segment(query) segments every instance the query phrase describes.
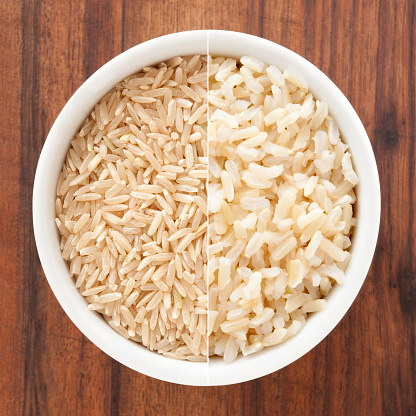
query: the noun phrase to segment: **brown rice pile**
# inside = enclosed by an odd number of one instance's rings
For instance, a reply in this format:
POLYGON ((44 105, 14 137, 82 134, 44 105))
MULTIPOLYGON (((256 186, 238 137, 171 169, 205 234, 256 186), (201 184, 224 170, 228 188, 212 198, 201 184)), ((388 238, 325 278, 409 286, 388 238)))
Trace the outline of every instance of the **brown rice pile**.
POLYGON ((138 342, 168 357, 198 361, 207 361, 207 254, 206 250, 207 218, 206 182, 207 178, 207 56, 197 56, 177 57, 155 67, 147 67, 116 85, 96 106, 72 141, 57 185, 56 222, 61 235, 62 257, 69 262, 70 274, 75 277, 76 286, 89 303, 88 309, 101 313, 112 328, 124 337, 138 342))
POLYGON ((323 298, 335 282, 342 283, 350 257, 349 249, 351 229, 355 222, 352 207, 356 199, 353 188, 359 182, 351 164, 351 155, 341 140, 336 123, 328 113, 328 104, 314 99, 303 77, 289 70, 282 71, 251 57, 242 57, 238 64, 234 59, 219 57, 209 61, 209 177, 208 194, 209 226, 209 328, 209 355, 222 355, 227 363, 234 360, 239 352, 246 356, 271 345, 279 344, 299 331, 304 325, 307 314, 323 309, 326 302, 323 298))
POLYGON ((232 58, 196 56, 174 58, 155 67, 148 67, 122 81, 97 104, 72 141, 57 186, 56 221, 61 237, 62 256, 67 261, 76 286, 87 301, 89 309, 101 313, 110 326, 121 335, 171 358, 205 362, 209 356, 220 355, 229 363, 241 352, 245 356, 282 342, 297 333, 304 325, 308 314, 325 308, 325 297, 335 283, 342 283, 350 258, 350 236, 355 223, 352 209, 356 199, 354 189, 359 180, 352 167, 351 157, 325 102, 314 99, 303 77, 291 70, 282 71, 251 57, 242 57, 239 63, 232 58))

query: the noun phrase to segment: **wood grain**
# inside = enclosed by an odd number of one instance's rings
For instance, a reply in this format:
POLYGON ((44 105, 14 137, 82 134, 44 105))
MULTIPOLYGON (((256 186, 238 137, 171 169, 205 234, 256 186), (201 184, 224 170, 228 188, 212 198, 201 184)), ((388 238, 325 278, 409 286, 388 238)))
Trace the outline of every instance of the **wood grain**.
POLYGON ((3 295, 0 304, 0 415, 210 415, 416 415, 416 246, 415 195, 416 67, 416 5, 414 0, 384 0, 362 1, 338 0, 248 1, 208 1, 58 0, 18 1, 3 0, 0 4, 0 36, 2 47, 0 62, 0 142, 0 288, 3 295), (86 78, 107 61, 124 50, 148 39, 176 31, 214 28, 240 31, 264 37, 292 49, 319 67, 337 84, 354 106, 370 137, 378 164, 382 190, 382 214, 379 243, 370 273, 356 301, 342 321, 328 337, 312 351, 288 367, 261 379, 233 386, 204 388, 188 387, 161 382, 132 371, 108 357, 86 339, 66 316, 54 297, 45 279, 36 253, 31 216, 31 193, 37 160, 48 131, 65 103, 86 78))

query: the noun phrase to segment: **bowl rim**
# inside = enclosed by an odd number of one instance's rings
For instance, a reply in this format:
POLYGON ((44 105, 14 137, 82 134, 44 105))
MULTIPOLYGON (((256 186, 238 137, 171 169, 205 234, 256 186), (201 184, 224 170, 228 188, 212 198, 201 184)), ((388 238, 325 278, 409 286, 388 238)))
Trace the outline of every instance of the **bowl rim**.
MULTIPOLYGON (((174 360, 150 351, 136 342, 126 340, 118 334, 96 313, 90 313, 86 306, 86 302, 75 288, 67 268, 65 278, 71 283, 71 287, 61 280, 62 261, 51 255, 55 247, 51 242, 52 237, 43 231, 54 227, 56 244, 57 233, 55 223, 51 224, 51 220, 45 211, 44 197, 50 197, 45 185, 50 174, 49 164, 60 147, 59 133, 62 128, 72 128, 74 133, 79 127, 96 102, 100 99, 118 82, 127 76, 139 71, 145 66, 154 64, 178 55, 190 54, 188 50, 193 50, 197 53, 206 54, 207 46, 207 31, 199 30, 168 34, 139 44, 119 54, 102 66, 81 84, 62 109, 52 126, 44 143, 37 166, 33 188, 32 209, 35 240, 41 264, 50 287, 59 303, 75 326, 94 344, 105 353, 122 364, 138 372, 157 379, 180 384, 200 386, 207 385, 207 371, 201 371, 204 363, 174 360), (79 111, 80 107, 84 108, 84 117, 78 116, 76 128, 66 125, 65 121, 71 118, 71 113, 79 111), (87 94, 98 98, 86 99, 87 94), (189 48, 194 44, 199 45, 194 49, 189 48), (171 49, 176 54, 168 54, 171 49), (96 88, 97 83, 101 88, 96 88)), ((53 186, 54 201, 57 176, 53 186)), ((69 139, 64 149, 68 149, 69 139)))
MULTIPOLYGON (((305 327, 297 334, 283 343, 263 350, 260 354, 255 354, 245 357, 240 356, 225 367, 217 357, 210 360, 209 379, 210 385, 221 385, 247 381, 264 376, 280 369, 299 359, 324 340, 346 314, 361 289, 370 267, 377 243, 380 222, 381 206, 380 185, 376 161, 370 141, 361 120, 349 101, 331 79, 313 64, 295 52, 271 41, 251 35, 228 31, 216 30, 210 32, 209 41, 210 51, 215 55, 222 55, 223 50, 229 50, 224 37, 227 36, 227 42, 244 44, 247 55, 252 55, 264 60, 268 64, 274 64, 279 67, 272 52, 285 57, 291 64, 282 66, 282 69, 302 67, 300 71, 308 82, 309 88, 315 98, 324 98, 328 102, 330 113, 336 120, 345 142, 350 146, 354 167, 360 179, 357 198, 358 204, 357 226, 353 233, 354 242, 351 247, 352 257, 346 273, 344 285, 335 285, 325 299, 337 296, 337 302, 328 302, 324 311, 308 316, 305 327), (348 296, 343 298, 339 295, 340 290, 348 296), (284 358, 279 357, 279 352, 283 352, 284 358), (267 50, 262 56, 262 49, 267 50), (355 133, 356 137, 349 137, 355 133)), ((237 46, 234 53, 228 56, 241 57, 237 46)))
MULTIPOLYGON (((310 62, 296 53, 278 44, 259 37, 239 32, 216 30, 199 30, 173 33, 149 40, 133 47, 116 56, 100 68, 79 87, 60 112, 49 133, 43 147, 37 166, 33 191, 33 222, 35 238, 40 260, 46 277, 55 296, 67 315, 83 334, 99 348, 114 359, 138 372, 161 380, 188 385, 224 385, 238 383, 264 376, 280 369, 298 359, 312 349, 327 336, 347 312, 357 295, 369 270, 376 246, 379 228, 381 204, 380 187, 376 162, 371 145, 363 125, 357 114, 345 96, 327 76, 310 62), (319 318, 324 311, 308 318, 307 323, 300 333, 278 346, 270 347, 255 355, 246 357, 240 357, 231 364, 224 364, 222 360, 215 358, 210 360, 203 372, 204 364, 172 360, 149 351, 138 344, 126 340, 112 330, 101 317, 84 316, 86 307, 82 311, 74 309, 73 294, 57 280, 58 260, 50 256, 52 245, 45 242, 44 229, 50 228, 50 221, 44 209, 44 198, 48 191, 44 184, 49 173, 48 162, 59 146, 59 133, 66 118, 80 105, 86 94, 97 93, 95 86, 105 77, 109 78, 108 85, 113 78, 119 78, 110 87, 128 75, 137 71, 152 62, 136 65, 136 69, 123 76, 116 75, 122 66, 127 71, 125 62, 130 61, 130 68, 138 60, 146 60, 142 57, 156 50, 167 51, 166 44, 176 46, 177 42, 183 42, 185 51, 192 44, 202 45, 206 40, 206 50, 210 53, 226 49, 229 43, 242 43, 247 50, 273 52, 304 68, 308 74, 307 79, 317 79, 326 86, 320 91, 333 94, 339 106, 335 108, 335 113, 341 108, 361 139, 359 146, 366 163, 366 179, 359 192, 371 192, 366 199, 372 209, 372 215, 368 216, 369 206, 360 207, 366 214, 366 221, 360 229, 362 235, 367 235, 366 249, 355 252, 347 271, 347 276, 352 275, 351 266, 354 258, 354 279, 349 285, 349 295, 339 308, 331 308, 330 321, 322 322, 319 318), (307 345, 299 347, 296 342, 302 333, 311 337, 307 345), (320 325, 317 332, 313 332, 315 320, 320 325), (128 354, 140 354, 141 361, 128 354), (118 339, 117 347, 109 340, 118 339), (98 319, 104 323, 108 330, 98 323, 98 319), (283 360, 279 354, 280 350, 284 352, 283 360)), ((162 58, 151 63, 162 61, 173 57, 165 52, 158 52, 162 58)), ((104 88, 98 88, 99 99, 108 91, 104 88)), ((357 144, 352 151, 354 166, 357 144)), ((70 278, 70 282, 81 300, 85 302, 76 290, 70 278)), ((246 53, 258 57, 260 53, 246 53)), ((334 112, 330 104, 330 114, 334 112)), ((79 117, 79 125, 84 121, 79 117)), ((265 61, 271 65, 270 59, 265 61)), ((47 240, 53 238, 47 235, 47 240)))

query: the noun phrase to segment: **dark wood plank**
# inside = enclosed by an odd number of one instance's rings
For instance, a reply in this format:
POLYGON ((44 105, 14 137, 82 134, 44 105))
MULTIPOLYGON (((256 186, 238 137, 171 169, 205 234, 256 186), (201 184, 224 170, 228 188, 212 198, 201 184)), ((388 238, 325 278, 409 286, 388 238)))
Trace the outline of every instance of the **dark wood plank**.
POLYGON ((124 49, 127 49, 147 40, 170 33, 191 30, 198 30, 207 28, 208 11, 207 7, 209 0, 188 0, 180 1, 170 0, 157 2, 150 0, 144 0, 139 2, 132 0, 124 0, 124 17, 122 31, 122 37, 124 41, 124 49))
POLYGON ((281 414, 298 415, 320 414, 325 415, 343 414, 412 415, 416 406, 416 287, 414 193, 415 186, 416 74, 415 34, 416 6, 414 0, 376 0, 371 2, 340 0, 248 1, 191 0, 177 1, 61 1, 43 0, 20 2, 0 1, 0 35, 3 47, 0 62, 0 107, 7 116, 0 119, 0 234, 0 288, 4 296, 0 306, 0 383, 1 415, 140 414, 192 415, 196 414, 241 415, 281 414), (31 222, 31 192, 37 160, 44 140, 58 113, 79 85, 98 68, 121 51, 154 37, 177 31, 204 28, 236 30, 265 37, 299 53, 323 70, 341 89, 355 108, 370 136, 379 166, 383 205, 379 244, 370 273, 354 305, 334 331, 315 349, 287 368, 258 380, 228 387, 197 388, 164 383, 132 371, 109 358, 85 338, 67 318, 48 286, 37 257, 31 222))
POLYGON ((20 21, 20 1, 9 5, 0 2, 0 21, 2 45, 2 55, 0 59, 0 89, 1 93, 0 108, 3 115, 0 119, 0 235, 0 288, 3 298, 0 302, 0 349, 1 353, 0 366, 0 396, 4 414, 21 414, 22 402, 14 399, 21 395, 24 382, 24 365, 22 347, 24 340, 22 309, 23 281, 20 276, 21 254, 16 249, 21 238, 21 230, 19 220, 19 198, 20 156, 21 140, 19 140, 21 128, 21 100, 19 86, 20 82, 22 37, 22 27, 20 21), (3 36, 7 32, 8 36, 3 36))
POLYGON ((416 20, 416 2, 390 2, 380 5, 378 22, 379 30, 378 51, 376 57, 376 66, 378 70, 375 95, 375 106, 373 130, 373 144, 379 167, 381 182, 384 186, 382 221, 380 230, 379 247, 374 262, 376 266, 371 278, 370 304, 374 317, 369 323, 374 329, 375 335, 371 341, 373 351, 372 364, 380 381, 382 410, 384 414, 412 414, 416 406, 416 352, 415 345, 416 323, 416 271, 414 234, 415 228, 414 214, 415 194, 415 113, 416 71, 414 50, 416 37, 414 25, 416 20))
MULTIPOLYGON (((92 42, 84 29, 85 25, 92 30, 88 20, 98 16, 105 21, 105 15, 101 16, 95 11, 90 12, 82 2, 66 2, 43 1, 25 3, 22 9, 23 38, 22 105, 22 142, 20 167, 21 175, 20 208, 21 228, 23 232, 22 251, 23 264, 20 270, 24 281, 24 315, 25 327, 23 332, 25 344, 25 382, 22 397, 24 414, 82 414, 86 408, 93 414, 110 414, 111 360, 87 340, 65 315, 48 286, 37 257, 33 236, 31 216, 31 190, 38 156, 47 134, 59 112, 70 97, 90 73, 90 65, 96 61, 95 52, 98 42, 92 42), (87 60, 90 52, 93 60, 87 60)), ((111 57, 108 53, 118 54, 119 50, 117 44, 114 51, 113 44, 106 39, 108 54, 103 56, 103 62, 111 57)))

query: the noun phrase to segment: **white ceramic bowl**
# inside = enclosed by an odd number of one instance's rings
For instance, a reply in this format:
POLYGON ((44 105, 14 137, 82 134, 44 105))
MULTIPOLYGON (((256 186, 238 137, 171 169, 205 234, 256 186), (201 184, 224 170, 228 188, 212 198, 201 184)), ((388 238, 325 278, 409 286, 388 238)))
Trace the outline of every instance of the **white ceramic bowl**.
POLYGON ((380 189, 377 168, 373 152, 365 130, 358 116, 342 92, 315 66, 295 53, 279 45, 260 38, 240 33, 223 31, 193 31, 172 34, 151 40, 130 49, 111 60, 90 77, 74 94, 59 115, 52 128, 44 145, 37 167, 33 195, 33 217, 35 237, 40 259, 47 279, 57 299, 71 320, 94 344, 117 361, 139 372, 158 379, 188 385, 223 385, 243 382, 269 374, 295 361, 310 350, 326 337, 346 313, 360 290, 369 269, 377 241, 380 215, 380 189), (346 274, 345 284, 334 287, 327 298, 328 304, 325 310, 309 317, 302 331, 282 344, 247 357, 238 357, 232 364, 226 364, 219 358, 211 359, 209 364, 178 361, 170 359, 149 351, 137 343, 124 339, 109 327, 100 315, 87 309, 87 303, 77 291, 69 274, 67 264, 61 257, 58 235, 54 221, 55 216, 54 205, 57 180, 71 139, 96 102, 119 81, 146 66, 158 63, 177 55, 206 54, 208 48, 211 55, 220 55, 238 58, 244 55, 251 55, 283 69, 288 67, 298 70, 305 77, 314 96, 328 102, 331 115, 337 120, 344 141, 350 146, 355 169, 360 179, 357 189, 357 222, 352 245, 352 258, 346 274))

